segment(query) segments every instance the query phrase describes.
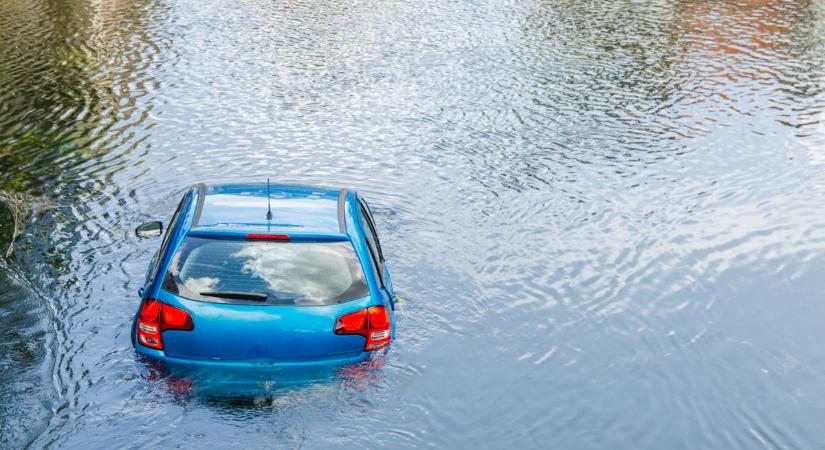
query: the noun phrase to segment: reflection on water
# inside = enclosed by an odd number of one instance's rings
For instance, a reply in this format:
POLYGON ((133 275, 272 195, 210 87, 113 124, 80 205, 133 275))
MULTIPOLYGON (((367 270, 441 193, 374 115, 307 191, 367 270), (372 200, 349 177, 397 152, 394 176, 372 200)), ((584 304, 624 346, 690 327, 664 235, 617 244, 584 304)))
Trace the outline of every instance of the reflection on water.
POLYGON ((152 388, 161 388, 176 399, 183 401, 206 401, 212 404, 244 405, 254 407, 289 404, 292 399, 302 397, 307 389, 333 391, 339 388, 346 392, 357 393, 367 393, 372 386, 378 386, 383 379, 383 369, 386 363, 386 351, 377 352, 368 360, 360 363, 344 365, 327 365, 284 367, 259 367, 215 369, 165 364, 141 357, 143 365, 141 372, 143 380, 157 384, 152 388))
MULTIPOLYGON (((825 440, 819 424, 825 414, 823 338, 825 245, 825 5, 794 0, 605 2, 543 0, 382 2, 198 2, 190 0, 40 1, 5 0, 0 12, 0 193, 40 198, 48 208, 27 218, 11 258, 0 260, 0 447, 130 447, 215 445, 226 447, 439 446, 602 448, 812 448, 825 440), (128 335, 138 287, 155 246, 134 240, 130 229, 145 219, 169 216, 186 185, 201 182, 265 179, 358 188, 372 200, 397 291, 405 298, 398 315, 398 339, 380 366, 329 368, 325 374, 272 375, 251 383, 158 371, 135 357, 128 335)), ((13 225, 7 207, 0 205, 0 245, 4 248, 13 225)))

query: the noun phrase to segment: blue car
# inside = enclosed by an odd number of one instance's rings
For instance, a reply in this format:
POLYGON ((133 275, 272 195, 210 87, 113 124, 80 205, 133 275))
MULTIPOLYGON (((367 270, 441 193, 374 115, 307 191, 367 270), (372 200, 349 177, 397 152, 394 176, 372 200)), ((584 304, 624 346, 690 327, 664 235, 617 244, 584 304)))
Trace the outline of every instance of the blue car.
MULTIPOLYGON (((132 330, 132 342, 138 353, 167 363, 193 366, 296 366, 355 362, 367 359, 372 351, 386 347, 394 337, 394 298, 389 271, 386 267, 372 214, 366 201, 356 191, 266 184, 195 185, 186 192, 173 215, 158 250, 148 268, 132 330)), ((163 235, 162 222, 147 222, 134 230, 140 238, 163 235)))

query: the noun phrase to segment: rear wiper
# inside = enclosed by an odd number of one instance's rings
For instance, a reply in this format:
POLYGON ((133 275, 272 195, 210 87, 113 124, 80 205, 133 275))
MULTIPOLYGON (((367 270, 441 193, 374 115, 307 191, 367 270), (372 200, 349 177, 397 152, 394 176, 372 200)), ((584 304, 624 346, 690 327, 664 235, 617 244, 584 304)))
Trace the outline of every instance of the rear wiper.
POLYGON ((221 292, 201 292, 200 295, 214 297, 230 299, 250 300, 257 301, 267 301, 269 296, 265 294, 244 292, 223 291, 221 292))

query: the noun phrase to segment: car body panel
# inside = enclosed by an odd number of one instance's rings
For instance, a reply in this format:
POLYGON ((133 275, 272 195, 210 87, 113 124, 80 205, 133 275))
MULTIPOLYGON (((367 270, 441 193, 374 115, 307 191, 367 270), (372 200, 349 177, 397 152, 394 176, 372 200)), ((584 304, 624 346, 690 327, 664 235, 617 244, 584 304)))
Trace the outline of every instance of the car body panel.
POLYGON ((340 336, 332 333, 337 317, 371 306, 371 299, 367 297, 340 304, 317 306, 271 306, 215 303, 192 300, 161 291, 157 300, 188 311, 196 321, 192 331, 167 331, 162 334, 167 356, 186 359, 283 361, 302 361, 356 356, 363 351, 366 338, 359 335, 340 336))

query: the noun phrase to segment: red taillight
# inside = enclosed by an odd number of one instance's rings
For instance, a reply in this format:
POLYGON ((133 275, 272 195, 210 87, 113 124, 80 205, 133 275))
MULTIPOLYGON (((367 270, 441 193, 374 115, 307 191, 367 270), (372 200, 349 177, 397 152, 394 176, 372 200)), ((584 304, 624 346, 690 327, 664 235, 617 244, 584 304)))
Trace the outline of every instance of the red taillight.
POLYGON ((388 310, 382 306, 375 306, 361 310, 339 317, 336 322, 334 330, 335 334, 340 334, 344 335, 353 334, 361 335, 367 338, 365 346, 365 350, 370 351, 382 348, 389 344, 391 340, 391 325, 388 310))
POLYGON ((163 304, 161 312, 162 319, 161 322, 161 331, 170 330, 174 330, 189 331, 193 329, 193 323, 189 313, 181 309, 176 308, 166 304, 163 304))
POLYGON ((248 234, 244 237, 248 240, 265 240, 286 241, 290 241, 290 236, 282 234, 248 234))
POLYGON ((366 330, 366 321, 368 316, 366 308, 353 313, 338 318, 335 328, 335 334, 360 334, 366 330))
POLYGON ((145 321, 157 322, 158 315, 161 307, 162 303, 156 300, 152 299, 146 299, 142 306, 140 314, 141 318, 147 320, 145 321))
POLYGON ((146 299, 143 303, 137 325, 137 338, 140 344, 151 348, 162 349, 163 347, 160 335, 160 320, 159 320, 162 303, 153 299, 146 299))
POLYGON ((376 350, 384 347, 389 344, 391 339, 389 314, 386 308, 382 306, 376 306, 368 309, 369 317, 369 331, 367 337, 366 350, 376 350))
POLYGON ((163 303, 154 299, 146 299, 141 308, 137 325, 137 338, 141 345, 156 349, 163 349, 163 345, 161 337, 161 332, 168 330, 175 330, 188 331, 193 329, 193 322, 189 313, 183 310, 163 303))

